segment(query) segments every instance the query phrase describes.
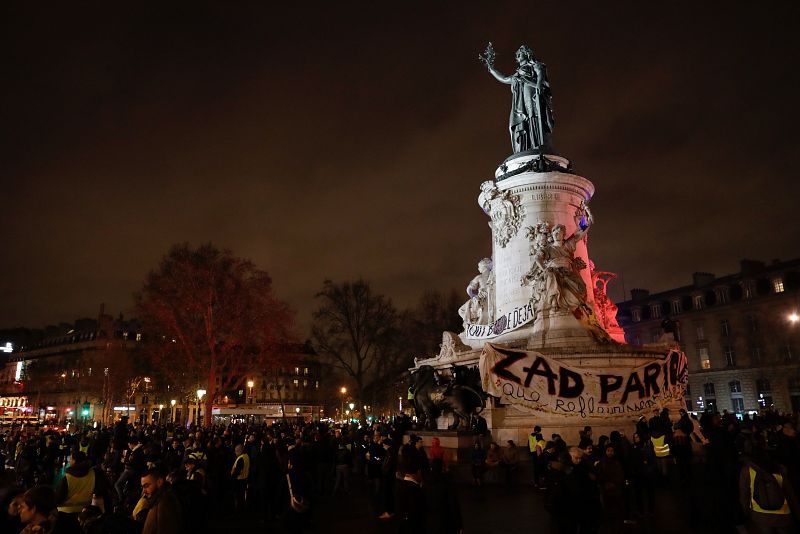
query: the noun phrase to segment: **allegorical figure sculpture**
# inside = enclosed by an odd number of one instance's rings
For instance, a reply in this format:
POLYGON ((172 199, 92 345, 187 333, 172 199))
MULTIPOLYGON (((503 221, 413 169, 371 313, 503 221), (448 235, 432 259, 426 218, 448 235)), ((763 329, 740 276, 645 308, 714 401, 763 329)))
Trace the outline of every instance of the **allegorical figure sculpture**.
POLYGON ((607 286, 610 281, 616 278, 616 274, 610 272, 596 271, 593 262, 590 261, 590 269, 592 281, 596 314, 600 323, 606 330, 620 328, 616 318, 618 308, 608 296, 607 291, 607 286))
POLYGON ((524 210, 521 204, 521 199, 519 195, 515 195, 508 191, 500 191, 493 181, 486 181, 481 186, 481 193, 479 197, 479 202, 483 210, 491 219, 489 223, 496 243, 504 248, 517 233, 524 217, 524 210))
POLYGON ((552 99, 545 64, 537 60, 529 47, 522 45, 517 51, 515 56, 518 66, 513 74, 505 76, 494 68, 494 50, 490 42, 487 49, 479 58, 487 67, 489 72, 500 82, 511 85, 512 95, 512 103, 509 122, 511 141, 514 153, 535 149, 542 151, 547 147, 554 125, 554 119, 552 109, 552 99))
POLYGON ((471 298, 459 308, 458 313, 463 318, 465 328, 470 324, 491 324, 494 319, 494 276, 492 270, 492 260, 489 258, 484 258, 479 261, 478 266, 479 274, 471 280, 466 289, 467 294, 471 298))
POLYGON ((532 261, 532 268, 522 277, 521 284, 532 286, 532 299, 536 311, 573 311, 587 305, 587 288, 579 272, 587 267, 582 258, 575 257, 576 245, 586 234, 593 221, 591 213, 583 202, 576 213, 576 224, 578 228, 574 234, 567 238, 565 225, 560 224, 550 227, 549 223, 540 223, 535 227, 528 228, 528 236, 534 243, 531 251, 532 261))

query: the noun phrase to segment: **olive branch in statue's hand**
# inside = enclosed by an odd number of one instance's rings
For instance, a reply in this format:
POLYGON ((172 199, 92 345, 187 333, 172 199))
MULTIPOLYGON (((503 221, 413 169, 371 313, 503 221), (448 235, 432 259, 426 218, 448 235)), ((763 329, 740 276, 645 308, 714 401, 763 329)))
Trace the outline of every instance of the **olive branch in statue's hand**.
POLYGON ((493 67, 494 62, 495 58, 495 52, 493 46, 491 42, 489 42, 486 49, 483 54, 479 54, 478 60, 483 63, 489 68, 493 67))

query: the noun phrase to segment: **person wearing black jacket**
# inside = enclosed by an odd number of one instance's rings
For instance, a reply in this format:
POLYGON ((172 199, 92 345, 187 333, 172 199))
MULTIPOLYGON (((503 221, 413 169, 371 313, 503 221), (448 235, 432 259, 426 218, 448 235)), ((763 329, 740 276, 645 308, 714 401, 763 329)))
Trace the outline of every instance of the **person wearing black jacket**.
POLYGON ((125 495, 125 484, 130 481, 137 489, 132 494, 138 494, 138 489, 139 481, 147 467, 145 455, 142 446, 137 438, 133 437, 128 440, 128 446, 129 450, 124 462, 125 468, 114 486, 120 501, 124 501, 125 495))
POLYGON ((397 462, 397 454, 392 438, 385 438, 382 443, 384 450, 384 455, 381 470, 381 508, 384 512, 378 517, 381 519, 391 519, 394 515, 394 492, 396 480, 397 462))
POLYGON ((427 509, 426 496, 422 489, 422 479, 421 466, 413 442, 404 446, 401 454, 404 459, 404 467, 405 473, 403 479, 398 482, 396 498, 396 512, 398 517, 400 534, 426 534, 427 509))
POLYGON ((429 514, 429 523, 433 529, 431 534, 459 534, 463 528, 463 521, 456 487, 450 476, 443 471, 443 463, 441 459, 434 459, 431 463, 431 470, 429 478, 423 488, 427 501, 427 510, 429 514))

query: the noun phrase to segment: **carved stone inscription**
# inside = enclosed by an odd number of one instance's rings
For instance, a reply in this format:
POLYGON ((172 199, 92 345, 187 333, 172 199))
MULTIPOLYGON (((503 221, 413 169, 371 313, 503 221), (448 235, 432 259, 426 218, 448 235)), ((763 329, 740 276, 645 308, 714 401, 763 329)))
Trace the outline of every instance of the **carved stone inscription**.
POLYGON ((534 192, 531 197, 533 201, 550 200, 557 201, 561 199, 559 193, 549 192, 534 192))

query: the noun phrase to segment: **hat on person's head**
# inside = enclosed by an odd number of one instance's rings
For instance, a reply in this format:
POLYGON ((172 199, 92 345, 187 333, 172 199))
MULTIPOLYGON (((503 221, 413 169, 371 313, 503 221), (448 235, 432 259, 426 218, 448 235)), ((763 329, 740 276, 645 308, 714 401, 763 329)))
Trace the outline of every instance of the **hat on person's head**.
POLYGON ((411 434, 409 438, 409 442, 411 443, 415 443, 419 441, 423 441, 421 437, 414 434, 411 434))

